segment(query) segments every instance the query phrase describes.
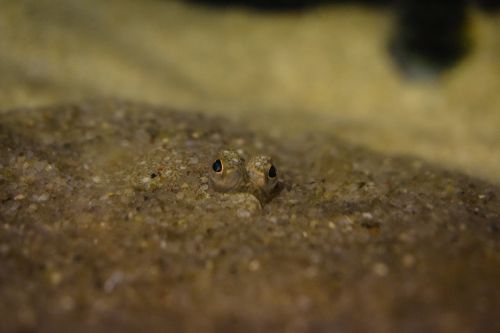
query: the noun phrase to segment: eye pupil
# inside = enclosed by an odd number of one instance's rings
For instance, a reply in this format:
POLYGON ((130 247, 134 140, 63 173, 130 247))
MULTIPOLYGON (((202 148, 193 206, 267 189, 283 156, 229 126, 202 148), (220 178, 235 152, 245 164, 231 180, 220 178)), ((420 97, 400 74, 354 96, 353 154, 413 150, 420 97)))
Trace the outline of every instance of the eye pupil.
POLYGON ((222 163, 219 159, 215 161, 212 166, 213 170, 218 173, 222 171, 222 163))
POLYGON ((275 167, 274 166, 270 166, 272 167, 270 168, 268 173, 269 177, 273 178, 277 176, 277 171, 275 167))

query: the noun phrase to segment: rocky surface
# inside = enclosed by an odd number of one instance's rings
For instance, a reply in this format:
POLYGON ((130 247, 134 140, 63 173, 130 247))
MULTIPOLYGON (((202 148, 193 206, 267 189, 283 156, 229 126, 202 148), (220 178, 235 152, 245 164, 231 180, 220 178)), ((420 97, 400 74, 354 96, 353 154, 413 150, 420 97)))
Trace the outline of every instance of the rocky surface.
POLYGON ((116 100, 34 109, 17 109, 0 113, 0 332, 109 332, 158 331, 267 332, 396 331, 490 332, 500 329, 496 316, 500 308, 500 191, 497 187, 457 173, 445 171, 412 158, 386 156, 353 146, 326 134, 276 140, 228 120, 116 100), (211 191, 206 174, 215 153, 222 148, 233 149, 246 156, 264 152, 274 159, 285 188, 271 201, 256 209, 256 200, 250 194, 223 194, 211 191))

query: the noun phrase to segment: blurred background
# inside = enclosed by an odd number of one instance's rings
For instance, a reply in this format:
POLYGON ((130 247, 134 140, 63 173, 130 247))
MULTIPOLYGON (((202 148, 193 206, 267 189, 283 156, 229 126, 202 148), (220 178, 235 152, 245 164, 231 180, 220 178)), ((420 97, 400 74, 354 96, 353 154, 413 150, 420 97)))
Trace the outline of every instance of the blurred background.
POLYGON ((0 110, 106 98, 121 98, 169 106, 185 111, 221 115, 243 122, 252 130, 286 140, 299 134, 335 135, 344 140, 383 153, 416 156, 438 165, 500 184, 500 15, 498 1, 430 0, 373 1, 229 0, 208 1, 128 0, 1 0, 0 5, 0 110))

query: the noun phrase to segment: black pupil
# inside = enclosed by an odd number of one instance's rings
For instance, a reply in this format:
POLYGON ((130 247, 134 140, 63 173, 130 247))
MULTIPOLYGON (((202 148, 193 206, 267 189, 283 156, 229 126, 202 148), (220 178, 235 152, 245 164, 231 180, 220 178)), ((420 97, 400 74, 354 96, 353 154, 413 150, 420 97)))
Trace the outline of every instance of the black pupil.
POLYGON ((217 160, 213 163, 212 167, 215 172, 217 172, 217 173, 222 171, 222 163, 219 159, 217 160))
POLYGON ((270 166, 272 167, 270 168, 268 173, 269 175, 269 177, 273 178, 277 176, 277 172, 275 167, 274 166, 270 166))

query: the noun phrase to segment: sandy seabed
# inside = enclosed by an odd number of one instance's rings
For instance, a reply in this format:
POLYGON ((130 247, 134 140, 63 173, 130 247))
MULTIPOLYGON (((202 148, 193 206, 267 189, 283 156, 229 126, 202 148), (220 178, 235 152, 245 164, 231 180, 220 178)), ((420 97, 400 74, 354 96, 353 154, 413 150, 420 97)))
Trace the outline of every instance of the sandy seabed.
POLYGON ((435 82, 406 82, 386 54, 392 15, 380 9, 349 6, 320 7, 307 12, 263 14, 236 8, 220 11, 176 1, 4 1, 0 5, 0 332, 183 332, 274 332, 389 331, 490 332, 500 329, 495 319, 500 307, 500 188, 500 108, 499 17, 472 11, 469 28, 474 44, 473 50, 459 65, 435 82), (231 148, 247 157, 260 152, 273 155, 283 186, 278 196, 260 206, 248 195, 215 193, 208 184, 207 171, 217 150, 231 148))
POLYGON ((0 293, 1 331, 11 332, 23 330, 47 332, 84 331, 102 332, 167 331, 259 332, 396 331, 492 331, 499 326, 493 319, 499 307, 500 254, 499 249, 500 189, 469 177, 430 166, 417 159, 386 157, 323 135, 282 142, 252 133, 227 120, 120 101, 107 101, 30 110, 17 110, 1 115, 0 184, 0 293), (259 208, 249 196, 215 193, 208 184, 208 171, 217 150, 230 148, 239 151, 244 157, 262 152, 273 156, 283 184, 280 194, 259 208))

